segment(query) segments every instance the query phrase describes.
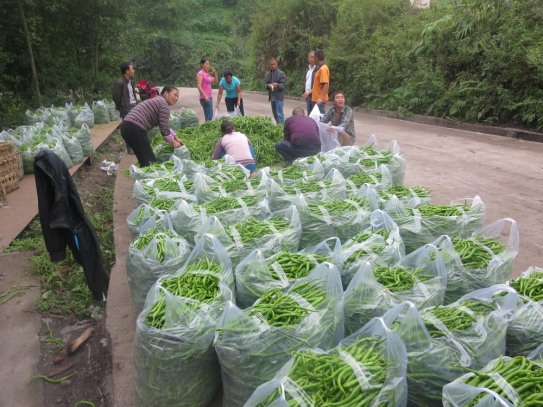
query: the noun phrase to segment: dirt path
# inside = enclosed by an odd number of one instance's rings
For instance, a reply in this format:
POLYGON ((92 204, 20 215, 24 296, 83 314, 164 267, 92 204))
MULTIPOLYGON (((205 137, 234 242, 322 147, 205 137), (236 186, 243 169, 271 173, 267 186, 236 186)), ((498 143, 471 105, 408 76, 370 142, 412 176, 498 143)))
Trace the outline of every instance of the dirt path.
MULTIPOLYGON (((33 285, 24 296, 15 297, 1 306, 0 330, 2 334, 3 355, 0 359, 1 365, 11 367, 0 371, 0 392, 7 397, 0 398, 0 406, 72 406, 78 401, 90 401, 97 407, 108 406, 111 389, 111 356, 108 336, 105 326, 105 303, 93 301, 87 288, 82 268, 69 258, 58 264, 51 263, 43 243, 39 221, 36 217, 9 249, 23 250, 34 245, 37 253, 21 252, 0 255, 2 261, 14 259, 12 267, 4 268, 0 277, 0 295, 12 288, 33 285), (64 350, 88 329, 93 329, 90 337, 72 354, 63 354, 64 350), (60 383, 47 383, 41 378, 36 378, 27 385, 27 380, 36 375, 44 375, 56 380, 68 377, 60 383), (62 349, 52 341, 54 337, 62 342, 62 349), (20 259, 25 259, 26 263, 22 264, 20 259)), ((119 162, 124 150, 124 143, 117 133, 96 153, 90 166, 83 166, 73 178, 82 203, 89 218, 96 228, 102 249, 104 269, 109 273, 115 262, 115 251, 113 241, 113 192, 116 177, 99 169, 103 160, 119 162)))

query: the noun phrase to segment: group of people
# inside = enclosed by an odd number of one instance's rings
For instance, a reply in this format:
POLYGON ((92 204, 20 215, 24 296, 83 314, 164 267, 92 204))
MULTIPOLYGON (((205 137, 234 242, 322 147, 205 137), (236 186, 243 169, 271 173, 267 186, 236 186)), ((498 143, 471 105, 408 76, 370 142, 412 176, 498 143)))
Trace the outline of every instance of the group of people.
MULTIPOLYGON (((275 149, 285 158, 285 167, 290 166, 296 158, 314 155, 321 151, 321 142, 319 126, 309 115, 317 106, 321 123, 329 124, 329 132, 337 132, 337 127, 343 127, 343 132, 338 133, 338 141, 340 145, 353 145, 355 138, 353 112, 351 108, 345 105, 345 95, 340 91, 333 92, 329 99, 330 71, 324 60, 324 52, 320 50, 308 52, 308 65, 304 79, 302 98, 306 99, 307 114, 301 106, 293 109, 292 116, 285 121, 283 111, 285 94, 286 74, 278 68, 278 62, 274 57, 268 60, 270 70, 266 75, 265 88, 268 92, 273 115, 277 124, 284 123, 284 140, 275 144, 275 149), (330 100, 333 106, 326 111, 326 103, 330 100)), ((179 95, 177 88, 173 86, 165 86, 158 97, 136 103, 136 89, 132 81, 135 72, 132 64, 124 61, 121 65, 121 77, 114 83, 113 98, 123 120, 121 127, 121 134, 126 143, 128 153, 136 155, 140 166, 144 167, 157 160, 154 154, 146 132, 158 126, 163 138, 175 148, 179 148, 183 143, 169 126, 170 106, 177 102, 179 95)), ((239 114, 244 115, 241 81, 228 69, 224 71, 223 78, 219 81, 216 69, 211 66, 209 59, 202 58, 201 67, 196 76, 196 83, 206 122, 213 119, 213 109, 212 84, 219 84, 219 90, 215 108, 217 111, 223 95, 228 113, 239 109, 239 114)), ((256 166, 254 149, 246 136, 236 131, 232 123, 224 120, 221 125, 222 137, 216 145, 212 158, 217 160, 227 154, 254 173, 256 166)))

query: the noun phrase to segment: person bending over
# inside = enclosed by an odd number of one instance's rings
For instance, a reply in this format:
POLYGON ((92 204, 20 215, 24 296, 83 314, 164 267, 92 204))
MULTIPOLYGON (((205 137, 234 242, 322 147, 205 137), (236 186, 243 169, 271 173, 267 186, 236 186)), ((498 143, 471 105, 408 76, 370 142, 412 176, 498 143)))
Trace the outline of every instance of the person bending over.
POLYGON ((293 110, 292 115, 285 121, 284 128, 284 140, 276 143, 275 148, 281 154, 285 160, 285 167, 290 166, 296 158, 302 157, 306 157, 318 154, 321 149, 321 145, 317 123, 314 120, 307 116, 302 108, 298 107, 293 110))
POLYGON ((219 91, 216 104, 216 109, 219 109, 219 105, 224 91, 226 91, 225 101, 226 107, 228 112, 234 112, 236 107, 238 107, 242 116, 244 116, 243 101, 241 94, 241 83, 239 79, 233 75, 232 71, 227 68, 224 72, 224 76, 219 83, 219 91))
MULTIPOLYGON (((338 134, 338 141, 341 146, 352 146, 356 140, 354 127, 353 110, 349 107, 345 105, 345 97, 342 91, 335 91, 330 98, 334 107, 328 110, 320 120, 321 122, 331 124, 329 126, 344 127, 344 132, 338 134)), ((331 128, 329 132, 332 132, 331 128)))
POLYGON ((250 141, 244 134, 235 131, 235 127, 230 121, 224 120, 221 124, 221 132, 223 136, 216 144, 212 158, 214 160, 220 159, 227 154, 231 156, 237 163, 246 167, 252 174, 256 169, 255 153, 250 141))
POLYGON ((168 106, 176 104, 178 98, 178 90, 173 86, 166 86, 162 89, 161 96, 146 100, 135 106, 125 117, 121 125, 121 134, 126 143, 132 148, 138 160, 140 167, 146 167, 152 162, 156 162, 157 160, 150 143, 147 132, 156 126, 159 126, 162 137, 175 148, 179 148, 183 143, 177 136, 169 126, 170 111, 168 106))

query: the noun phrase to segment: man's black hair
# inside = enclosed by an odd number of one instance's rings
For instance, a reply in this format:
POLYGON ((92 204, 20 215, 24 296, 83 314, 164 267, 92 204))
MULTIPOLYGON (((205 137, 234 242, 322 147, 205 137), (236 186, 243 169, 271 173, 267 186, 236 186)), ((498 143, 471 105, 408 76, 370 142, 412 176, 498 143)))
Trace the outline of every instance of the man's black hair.
POLYGON ((317 50, 314 55, 315 57, 316 58, 320 60, 320 61, 324 61, 325 55, 323 50, 317 50))
POLYGON ((133 65, 129 62, 122 62, 120 66, 121 74, 123 75, 130 69, 130 65, 133 65))

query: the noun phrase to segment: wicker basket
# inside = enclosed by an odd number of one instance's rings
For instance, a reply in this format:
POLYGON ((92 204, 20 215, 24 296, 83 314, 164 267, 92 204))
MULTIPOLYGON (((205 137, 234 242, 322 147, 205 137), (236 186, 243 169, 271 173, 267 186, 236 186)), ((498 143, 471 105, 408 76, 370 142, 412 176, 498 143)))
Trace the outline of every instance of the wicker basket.
POLYGON ((13 151, 13 144, 10 142, 0 142, 0 157, 7 154, 11 154, 13 151))
POLYGON ((24 168, 23 164, 22 153, 19 149, 15 148, 14 147, 13 152, 14 154, 16 159, 17 171, 19 179, 20 181, 24 176, 24 168))
POLYGON ((0 206, 6 206, 7 204, 7 194, 5 191, 5 190, 1 183, 0 186, 0 206))
POLYGON ((13 147, 12 143, 6 142, 0 144, 0 185, 2 185, 6 194, 7 194, 19 187, 19 174, 17 162, 17 158, 13 152, 13 147))

